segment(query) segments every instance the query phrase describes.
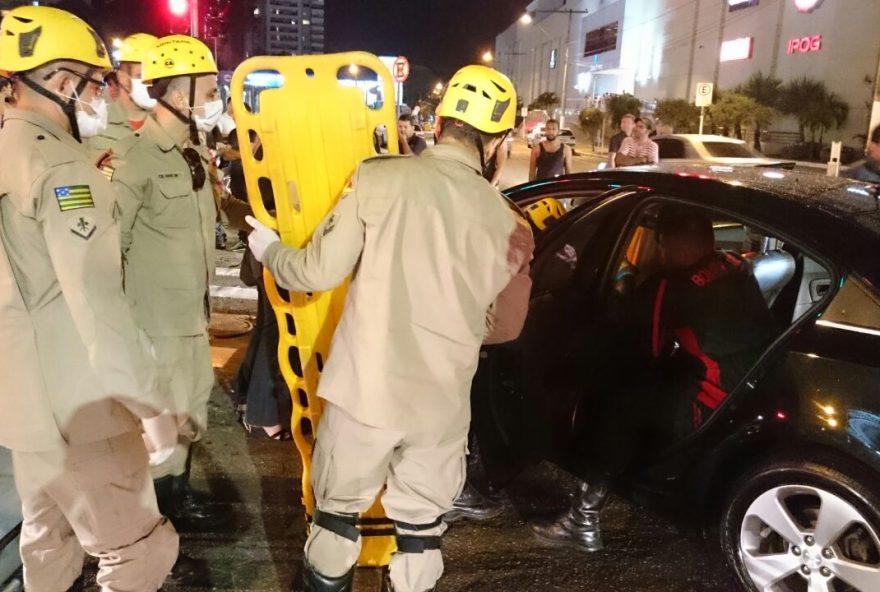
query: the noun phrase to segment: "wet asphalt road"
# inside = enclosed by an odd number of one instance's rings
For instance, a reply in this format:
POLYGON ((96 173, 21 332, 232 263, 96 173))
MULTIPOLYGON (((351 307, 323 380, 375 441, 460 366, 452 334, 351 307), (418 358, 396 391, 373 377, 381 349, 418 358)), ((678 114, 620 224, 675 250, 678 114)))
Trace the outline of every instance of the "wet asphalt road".
MULTIPOLYGON (((643 592, 735 592, 724 570, 700 539, 683 535, 671 522, 615 497, 603 515, 607 550, 589 555, 565 549, 544 547, 531 536, 527 520, 551 517, 566 508, 572 480, 552 467, 542 465, 521 476, 509 487, 509 501, 505 513, 485 523, 455 523, 444 538, 445 574, 438 589, 443 592, 488 591, 523 592, 548 591, 643 592)), ((289 588, 301 555, 305 529, 300 501, 300 464, 294 445, 247 434, 234 420, 229 395, 218 385, 211 400, 211 430, 195 455, 193 484, 212 491, 217 501, 217 508, 229 517, 229 524, 207 533, 181 533, 181 549, 207 571, 184 584, 167 583, 164 592, 199 592, 204 590, 286 592, 289 588)), ((214 339, 214 356, 220 382, 226 383, 237 368, 244 339, 214 339)), ((362 570, 356 582, 355 591, 378 591, 378 570, 362 570)))

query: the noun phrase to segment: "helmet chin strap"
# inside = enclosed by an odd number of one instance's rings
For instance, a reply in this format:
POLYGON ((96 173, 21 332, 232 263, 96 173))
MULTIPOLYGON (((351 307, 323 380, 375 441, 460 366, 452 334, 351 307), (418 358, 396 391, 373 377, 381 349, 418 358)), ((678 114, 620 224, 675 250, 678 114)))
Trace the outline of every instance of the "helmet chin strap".
POLYGON ((162 98, 158 98, 156 101, 167 109, 183 123, 188 126, 190 134, 190 140, 193 145, 200 145, 200 141, 196 124, 194 119, 191 114, 195 101, 195 96, 196 80, 194 76, 189 76, 190 82, 189 103, 191 107, 190 116, 186 115, 166 101, 162 98))
POLYGON ((76 105, 77 97, 81 95, 96 68, 89 68, 84 75, 65 68, 60 68, 43 78, 48 81, 57 71, 64 71, 69 72, 79 77, 80 81, 75 88, 75 95, 64 101, 61 97, 35 82, 26 76, 22 76, 18 78, 23 84, 39 94, 59 105, 67 118, 71 129, 71 134, 77 142, 82 142, 76 117, 76 105))

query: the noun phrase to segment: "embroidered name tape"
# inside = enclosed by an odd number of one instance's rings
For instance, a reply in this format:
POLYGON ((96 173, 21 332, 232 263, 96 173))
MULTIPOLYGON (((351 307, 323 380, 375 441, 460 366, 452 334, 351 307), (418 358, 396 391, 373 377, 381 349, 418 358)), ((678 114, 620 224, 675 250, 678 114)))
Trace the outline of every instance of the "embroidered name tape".
POLYGON ((60 208, 62 212, 86 208, 94 208, 95 206, 89 185, 75 185, 73 186, 55 187, 54 192, 60 208))

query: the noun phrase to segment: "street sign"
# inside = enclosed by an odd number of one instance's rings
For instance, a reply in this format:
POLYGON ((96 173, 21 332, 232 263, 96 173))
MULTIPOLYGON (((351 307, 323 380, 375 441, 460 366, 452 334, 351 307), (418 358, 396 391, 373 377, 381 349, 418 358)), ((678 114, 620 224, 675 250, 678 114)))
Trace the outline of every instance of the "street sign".
POLYGON ((406 57, 400 56, 394 61, 392 69, 392 75, 395 82, 402 83, 408 79, 410 72, 410 63, 406 57))
POLYGON ((702 82, 696 84, 696 96, 695 105, 698 107, 702 107, 711 106, 712 102, 714 83, 702 82))

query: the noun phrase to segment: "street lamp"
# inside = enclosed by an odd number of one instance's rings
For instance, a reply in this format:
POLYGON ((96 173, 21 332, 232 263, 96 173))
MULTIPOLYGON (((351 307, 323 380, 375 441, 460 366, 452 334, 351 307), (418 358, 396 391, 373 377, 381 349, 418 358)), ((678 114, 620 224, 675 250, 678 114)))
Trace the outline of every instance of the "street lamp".
POLYGON ((568 9, 564 10, 538 10, 527 12, 520 17, 520 22, 525 25, 531 24, 534 20, 533 15, 541 13, 554 14, 568 14, 568 26, 565 46, 562 85, 560 100, 561 104, 561 115, 559 119, 559 125, 561 129, 565 124, 565 115, 567 96, 568 72, 570 57, 571 36, 572 22, 574 14, 588 14, 589 10, 579 10, 568 9))
POLYGON ((491 51, 487 50, 482 55, 482 61, 487 64, 493 63, 494 57, 491 51))

